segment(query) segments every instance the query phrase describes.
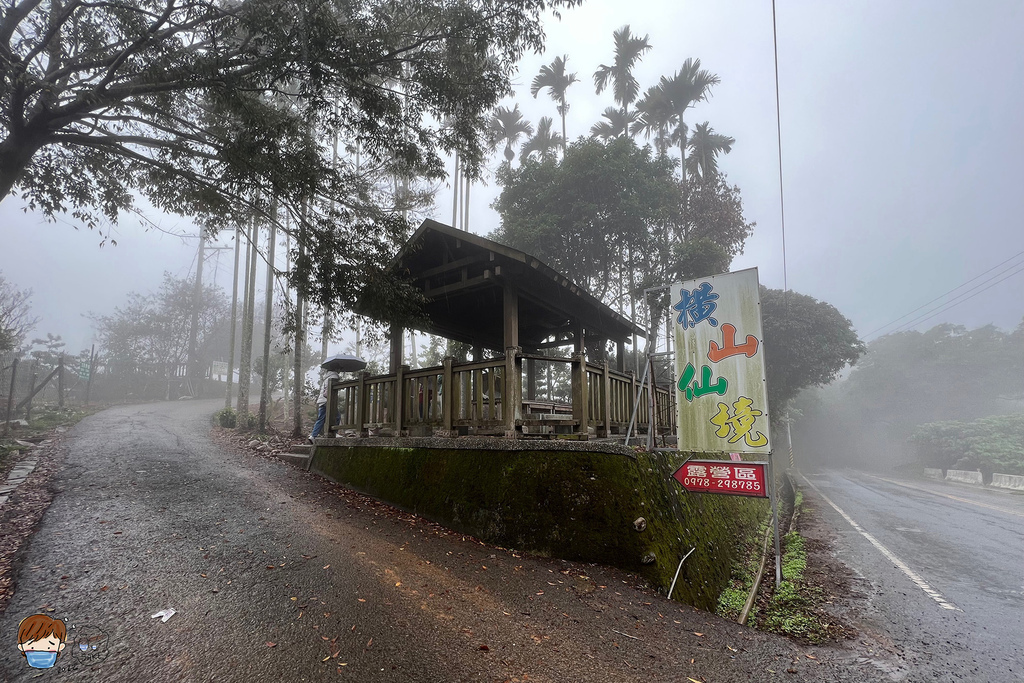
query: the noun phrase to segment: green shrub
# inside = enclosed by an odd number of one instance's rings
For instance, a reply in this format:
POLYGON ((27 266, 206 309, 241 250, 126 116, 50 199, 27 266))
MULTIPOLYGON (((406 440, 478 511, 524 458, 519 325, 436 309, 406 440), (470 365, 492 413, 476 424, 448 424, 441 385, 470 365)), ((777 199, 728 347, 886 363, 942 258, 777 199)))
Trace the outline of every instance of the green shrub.
POLYGON ((215 413, 214 418, 221 427, 226 428, 235 428, 237 425, 237 413, 231 408, 226 408, 215 413))

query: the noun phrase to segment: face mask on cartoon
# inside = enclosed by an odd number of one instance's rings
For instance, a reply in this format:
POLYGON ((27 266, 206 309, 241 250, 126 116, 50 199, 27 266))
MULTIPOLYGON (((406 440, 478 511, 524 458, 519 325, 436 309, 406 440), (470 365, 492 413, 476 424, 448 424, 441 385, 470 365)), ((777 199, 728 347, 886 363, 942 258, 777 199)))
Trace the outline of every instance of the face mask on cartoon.
POLYGON ((25 652, 29 666, 36 668, 50 668, 54 666, 57 656, 57 652, 47 651, 33 651, 29 650, 25 652))

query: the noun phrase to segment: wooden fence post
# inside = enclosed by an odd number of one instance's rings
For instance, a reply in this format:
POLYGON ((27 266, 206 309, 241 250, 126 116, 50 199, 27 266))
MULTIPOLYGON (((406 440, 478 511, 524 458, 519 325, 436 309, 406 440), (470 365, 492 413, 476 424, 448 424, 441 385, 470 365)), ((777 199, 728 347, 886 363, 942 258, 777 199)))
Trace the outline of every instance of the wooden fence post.
POLYGON ((404 377, 405 371, 409 370, 411 366, 405 365, 399 365, 396 370, 395 389, 395 436, 402 436, 402 432, 404 420, 406 398, 405 394, 404 377))
POLYGON ((521 438, 521 430, 517 429, 517 420, 522 418, 522 390, 521 361, 518 357, 520 347, 506 347, 505 354, 504 389, 502 394, 503 406, 503 414, 505 425, 505 438, 510 439, 521 438))
POLYGON ((443 360, 443 383, 441 395, 442 405, 442 429, 446 438, 451 438, 455 436, 453 425, 453 398, 456 392, 453 383, 454 379, 453 366, 454 359, 450 356, 446 356, 443 360))
POLYGON ((35 392, 36 382, 37 381, 36 362, 34 361, 31 368, 31 376, 29 397, 26 407, 25 420, 28 422, 32 421, 30 417, 32 406, 32 398, 35 392))
POLYGON ((604 427, 604 437, 607 438, 611 436, 611 379, 609 362, 606 357, 603 364, 602 389, 603 397, 602 408, 603 412, 602 419, 604 427))
POLYGON ((19 361, 18 358, 14 358, 11 367, 11 378, 3 433, 5 437, 9 435, 10 427, 10 421, 12 418, 12 410, 14 397, 15 385, 17 366, 19 361))
POLYGON ((585 436, 589 434, 589 421, 587 375, 586 366, 586 358, 584 353, 580 353, 573 356, 572 369, 572 394, 573 416, 578 425, 578 433, 585 436))
POLYGON ((64 408, 64 356, 62 352, 59 358, 58 373, 58 389, 59 393, 58 398, 58 408, 64 408))
POLYGON ((335 384, 335 380, 331 379, 328 384, 327 401, 325 408, 325 423, 322 438, 334 438, 334 434, 332 434, 331 429, 334 421, 334 417, 337 409, 337 390, 335 384))
POLYGON ((365 371, 360 371, 358 378, 358 385, 356 391, 356 409, 355 413, 356 427, 356 434, 359 438, 366 436, 365 426, 366 418, 366 408, 368 404, 368 399, 366 389, 366 380, 369 373, 365 371))

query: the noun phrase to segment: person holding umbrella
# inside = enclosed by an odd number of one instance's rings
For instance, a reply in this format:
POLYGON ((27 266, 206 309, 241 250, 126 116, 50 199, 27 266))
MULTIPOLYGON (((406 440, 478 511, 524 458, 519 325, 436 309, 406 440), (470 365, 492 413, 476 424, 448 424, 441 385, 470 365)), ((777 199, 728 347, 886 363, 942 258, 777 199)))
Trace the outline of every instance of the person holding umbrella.
MULTIPOLYGON (((353 372, 364 369, 367 365, 365 361, 355 356, 347 354, 339 354, 327 359, 321 366, 326 371, 323 377, 320 392, 317 399, 318 415, 308 442, 312 443, 323 431, 326 423, 327 397, 331 382, 340 378, 340 372, 353 372)), ((335 420, 340 422, 340 413, 335 420)))

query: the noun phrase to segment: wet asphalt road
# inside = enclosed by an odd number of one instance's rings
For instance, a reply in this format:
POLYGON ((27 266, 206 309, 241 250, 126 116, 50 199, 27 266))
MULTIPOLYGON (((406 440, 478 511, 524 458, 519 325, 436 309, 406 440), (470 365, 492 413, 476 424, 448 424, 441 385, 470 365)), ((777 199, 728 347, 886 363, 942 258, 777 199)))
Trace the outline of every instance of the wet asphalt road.
POLYGON ((803 647, 664 599, 617 570, 548 559, 486 545, 384 505, 275 460, 222 449, 210 441, 210 416, 221 404, 218 400, 117 407, 86 418, 67 434, 64 462, 51 484, 57 493, 18 566, 15 595, 0 619, 0 675, 11 681, 398 681, 861 681, 871 670, 847 650, 803 647), (67 621, 70 645, 54 670, 30 670, 14 648, 19 620, 40 610, 67 621), (165 623, 150 616, 171 606, 178 612, 165 623))
POLYGON ((914 579, 830 505, 811 492, 806 500, 814 501, 838 532, 838 557, 864 578, 857 588, 866 592, 870 602, 862 626, 881 635, 903 662, 892 670, 879 661, 879 677, 913 681, 967 681, 995 683, 1024 681, 1024 495, 978 489, 939 482, 898 479, 890 475, 873 475, 848 471, 807 474, 807 480, 914 575, 914 579))

